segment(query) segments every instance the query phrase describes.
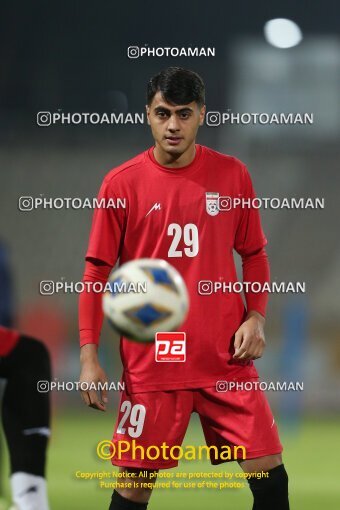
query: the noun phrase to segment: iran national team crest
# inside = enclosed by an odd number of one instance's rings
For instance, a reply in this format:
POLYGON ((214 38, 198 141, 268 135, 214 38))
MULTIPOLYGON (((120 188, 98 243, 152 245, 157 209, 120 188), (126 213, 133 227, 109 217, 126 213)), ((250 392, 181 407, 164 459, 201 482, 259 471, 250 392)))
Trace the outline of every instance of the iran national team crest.
POLYGON ((208 214, 212 216, 216 216, 219 212, 230 211, 232 207, 232 198, 229 196, 220 196, 218 192, 206 192, 206 210, 208 214))
POLYGON ((206 210, 208 214, 212 216, 216 216, 219 212, 219 193, 217 192, 206 192, 206 210))

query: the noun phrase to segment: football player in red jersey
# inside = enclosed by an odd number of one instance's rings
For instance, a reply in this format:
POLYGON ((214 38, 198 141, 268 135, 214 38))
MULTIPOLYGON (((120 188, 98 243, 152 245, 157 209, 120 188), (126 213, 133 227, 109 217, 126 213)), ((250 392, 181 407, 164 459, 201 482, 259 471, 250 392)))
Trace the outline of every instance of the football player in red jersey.
POLYGON ((15 505, 12 510, 48 510, 49 508, 45 475, 46 455, 50 430, 50 399, 48 393, 38 391, 38 382, 51 380, 50 358, 47 349, 41 341, 21 334, 17 331, 0 326, 0 378, 7 380, 2 401, 2 421, 10 457, 11 472, 10 481, 13 501, 15 505))
MULTIPOLYGON (((244 282, 269 282, 269 267, 265 247, 267 241, 262 230, 258 210, 251 207, 220 208, 220 199, 242 197, 249 203, 256 196, 246 166, 239 160, 196 143, 197 131, 204 121, 205 111, 204 82, 195 72, 175 67, 162 71, 150 80, 147 90, 147 117, 155 143, 153 147, 109 172, 104 180, 99 193, 99 199, 126 199, 126 208, 103 208, 95 210, 86 259, 84 281, 105 283, 118 258, 121 263, 144 257, 166 259, 179 271, 185 280, 190 297, 190 311, 180 330, 186 332, 187 354, 185 363, 156 363, 154 344, 137 343, 121 337, 121 351, 126 388, 122 393, 113 442, 138 438, 138 443, 146 448, 151 445, 181 445, 192 411, 199 414, 205 437, 208 446, 243 445, 247 451, 246 459, 236 459, 245 472, 269 471, 269 478, 254 478, 249 481, 256 510, 288 510, 288 479, 282 460, 282 450, 275 421, 263 392, 257 389, 222 392, 216 381, 257 381, 258 376, 253 360, 261 357, 265 346, 264 327, 267 298, 266 292, 245 292, 246 308, 238 292, 213 292, 215 282, 236 283, 237 279, 233 249, 242 257, 244 282), (210 282, 207 292, 201 280, 210 282)), ((79 312, 81 352, 81 382, 105 382, 107 378, 98 361, 97 348, 103 317, 100 293, 85 292, 80 295, 79 312)), ((152 490, 140 487, 114 490, 110 510, 145 510, 152 490)), ((114 455, 111 462, 123 471, 157 470, 175 467, 178 461, 164 456, 154 460, 139 460, 126 453, 119 458, 114 455)), ((87 405, 105 412, 107 403, 107 392, 88 391, 81 394, 87 405)))

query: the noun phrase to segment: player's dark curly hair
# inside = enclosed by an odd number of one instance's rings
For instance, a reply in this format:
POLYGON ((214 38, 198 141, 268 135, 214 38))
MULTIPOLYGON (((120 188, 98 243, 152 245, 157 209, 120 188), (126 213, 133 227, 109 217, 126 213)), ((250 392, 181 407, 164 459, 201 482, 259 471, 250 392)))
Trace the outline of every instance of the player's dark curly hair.
POLYGON ((194 101, 201 107, 205 104, 205 87, 202 78, 196 73, 192 71, 178 67, 169 67, 151 78, 147 86, 147 104, 150 105, 156 93, 160 91, 164 99, 169 103, 176 105, 184 105, 194 101))

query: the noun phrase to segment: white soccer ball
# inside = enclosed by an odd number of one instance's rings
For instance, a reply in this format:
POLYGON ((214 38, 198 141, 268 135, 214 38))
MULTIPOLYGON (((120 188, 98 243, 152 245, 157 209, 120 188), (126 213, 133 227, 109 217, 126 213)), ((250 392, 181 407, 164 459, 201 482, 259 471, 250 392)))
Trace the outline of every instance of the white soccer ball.
POLYGON ((123 336, 137 341, 146 342, 154 341, 156 332, 174 331, 182 324, 187 314, 189 306, 189 298, 185 283, 179 272, 165 260, 145 258, 133 260, 124 264, 111 273, 108 281, 110 290, 106 290, 103 296, 103 311, 114 329, 123 336))

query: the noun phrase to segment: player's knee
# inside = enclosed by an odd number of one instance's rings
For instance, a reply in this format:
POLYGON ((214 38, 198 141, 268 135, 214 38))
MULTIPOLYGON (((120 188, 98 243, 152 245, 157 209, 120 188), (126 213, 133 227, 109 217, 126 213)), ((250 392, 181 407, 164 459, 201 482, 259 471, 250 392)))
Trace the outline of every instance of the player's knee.
POLYGON ((30 352, 34 360, 36 360, 40 364, 45 364, 49 363, 50 358, 49 353, 46 347, 43 342, 34 338, 28 337, 24 337, 27 348, 30 352))
POLYGON ((47 348, 44 343, 37 339, 25 336, 21 336, 19 347, 21 349, 21 353, 24 358, 25 356, 25 364, 29 370, 33 372, 36 375, 41 375, 41 378, 48 379, 50 378, 51 370, 51 365, 49 352, 47 348), (29 361, 27 364, 27 360, 29 361))
POLYGON ((267 508, 266 504, 270 504, 279 501, 281 506, 276 508, 289 509, 288 498, 288 476, 283 464, 281 464, 268 471, 268 477, 252 478, 248 481, 255 500, 258 504, 262 504, 263 508, 267 508))

